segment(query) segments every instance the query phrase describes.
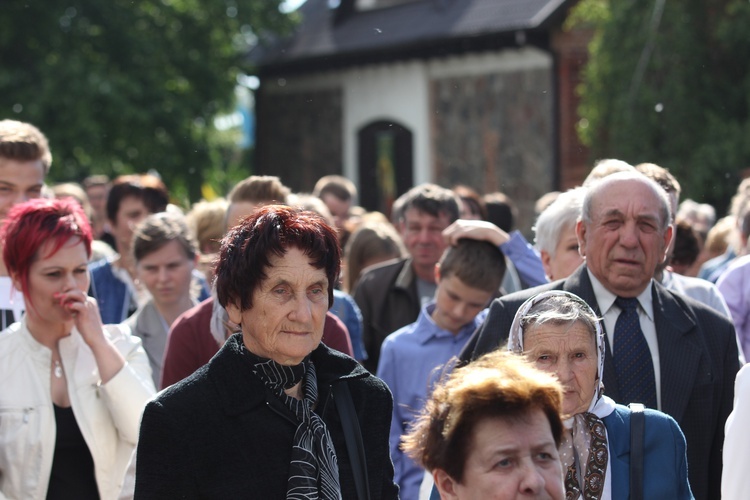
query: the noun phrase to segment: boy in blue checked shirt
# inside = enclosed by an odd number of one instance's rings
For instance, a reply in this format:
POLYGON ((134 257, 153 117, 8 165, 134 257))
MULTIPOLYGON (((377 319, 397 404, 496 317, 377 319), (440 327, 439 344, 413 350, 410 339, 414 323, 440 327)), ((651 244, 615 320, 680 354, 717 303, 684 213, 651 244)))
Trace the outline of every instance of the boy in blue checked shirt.
POLYGON ((388 384, 393 394, 394 400, 390 439, 391 454, 395 471, 394 479, 400 486, 400 497, 404 500, 417 499, 424 471, 400 450, 400 440, 424 404, 444 364, 459 354, 471 335, 484 319, 488 303, 498 293, 506 268, 504 257, 498 247, 489 242, 461 238, 455 245, 446 250, 435 268, 437 287, 434 300, 422 308, 417 321, 400 329, 387 337, 382 346, 377 375, 388 384))

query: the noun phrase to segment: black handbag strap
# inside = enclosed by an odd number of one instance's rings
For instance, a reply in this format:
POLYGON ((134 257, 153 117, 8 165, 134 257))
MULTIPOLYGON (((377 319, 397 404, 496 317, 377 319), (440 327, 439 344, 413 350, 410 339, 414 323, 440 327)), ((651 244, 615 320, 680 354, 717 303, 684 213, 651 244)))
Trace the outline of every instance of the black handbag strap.
POLYGON ((347 382, 340 382, 333 385, 332 389, 337 408, 341 419, 347 449, 351 462, 357 495, 359 500, 370 500, 369 492, 370 492, 365 451, 359 422, 349 388, 347 382))
POLYGON ((644 413, 644 405, 637 403, 630 403, 629 407, 631 411, 630 420, 630 500, 643 500, 644 448, 645 418, 644 413))

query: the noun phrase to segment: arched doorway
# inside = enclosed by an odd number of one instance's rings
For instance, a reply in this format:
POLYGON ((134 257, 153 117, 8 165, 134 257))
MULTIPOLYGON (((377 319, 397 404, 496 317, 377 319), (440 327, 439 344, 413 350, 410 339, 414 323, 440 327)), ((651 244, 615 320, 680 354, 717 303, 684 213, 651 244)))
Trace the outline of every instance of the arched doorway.
POLYGON ((377 121, 367 125, 358 131, 358 162, 360 187, 359 191, 360 203, 365 209, 381 211, 389 217, 392 203, 399 196, 412 187, 413 181, 413 142, 411 130, 393 121, 377 121))

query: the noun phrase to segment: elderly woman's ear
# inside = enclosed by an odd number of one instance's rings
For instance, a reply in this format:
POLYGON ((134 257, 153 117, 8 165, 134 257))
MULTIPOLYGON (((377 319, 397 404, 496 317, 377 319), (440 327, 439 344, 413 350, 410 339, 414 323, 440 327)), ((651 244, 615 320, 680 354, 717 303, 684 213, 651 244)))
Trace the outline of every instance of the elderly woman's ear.
POLYGON ((242 311, 237 302, 238 301, 230 301, 225 308, 228 314, 228 316, 231 322, 237 325, 241 325, 242 321, 242 311))

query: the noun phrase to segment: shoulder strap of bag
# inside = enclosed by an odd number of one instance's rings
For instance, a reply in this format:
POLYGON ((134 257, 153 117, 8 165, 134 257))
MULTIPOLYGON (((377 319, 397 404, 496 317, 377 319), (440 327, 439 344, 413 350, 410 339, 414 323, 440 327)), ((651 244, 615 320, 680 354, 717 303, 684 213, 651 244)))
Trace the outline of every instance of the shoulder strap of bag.
POLYGON ((340 382, 332 385, 332 389, 337 408, 341 419, 347 449, 351 462, 357 494, 359 500, 370 500, 369 491, 369 483, 366 463, 366 456, 359 423, 350 391, 347 382, 340 382))
POLYGON ((629 407, 631 411, 630 424, 630 500, 643 500, 644 447, 645 419, 644 413, 644 405, 639 403, 630 403, 629 407))

